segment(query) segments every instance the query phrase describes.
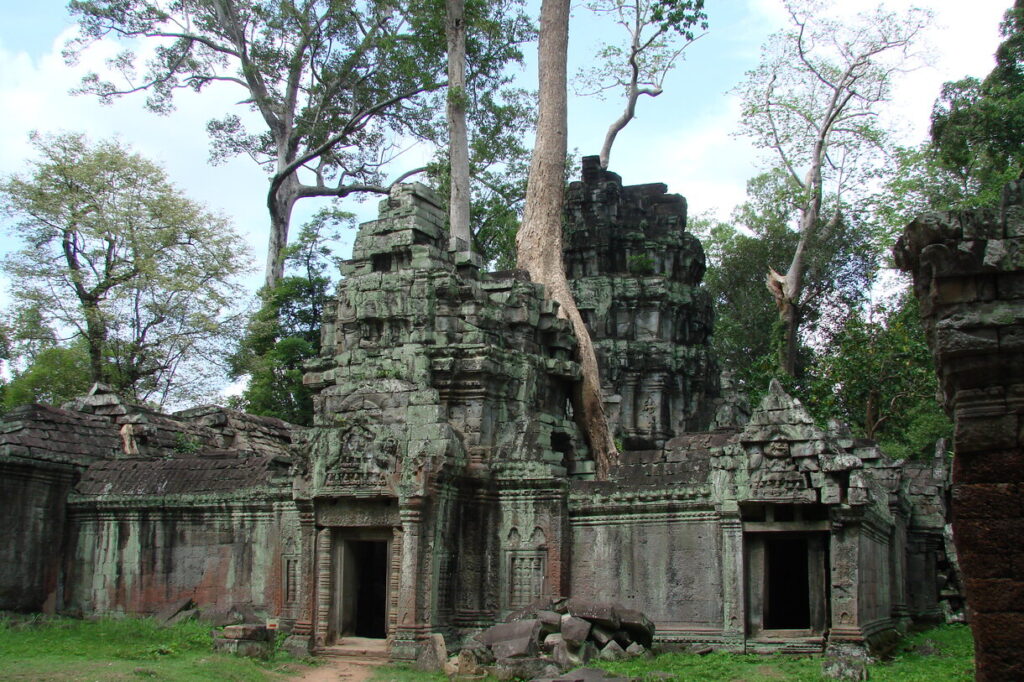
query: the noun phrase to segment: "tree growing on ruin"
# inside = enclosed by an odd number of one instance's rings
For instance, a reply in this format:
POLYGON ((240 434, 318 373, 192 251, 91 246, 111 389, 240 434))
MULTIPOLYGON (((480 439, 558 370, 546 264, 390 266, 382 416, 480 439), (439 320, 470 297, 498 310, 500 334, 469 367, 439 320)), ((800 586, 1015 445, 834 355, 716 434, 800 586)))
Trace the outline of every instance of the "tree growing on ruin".
POLYGON ((131 398, 162 404, 190 399, 206 389, 240 320, 230 312, 241 290, 236 278, 247 268, 246 247, 225 218, 213 214, 181 194, 168 180, 162 168, 115 142, 92 143, 80 135, 69 134, 50 137, 34 136, 33 143, 39 155, 26 174, 5 179, 0 185, 9 233, 24 245, 5 260, 2 267, 15 283, 11 293, 16 305, 41 329, 49 329, 65 344, 83 343, 87 349, 90 380, 107 384, 131 398))
POLYGON ((618 456, 605 414, 596 356, 591 338, 569 288, 563 265, 562 226, 567 145, 567 64, 569 0, 542 0, 538 54, 539 86, 539 102, 536 138, 530 167, 523 221, 516 238, 518 267, 527 271, 534 282, 545 285, 548 295, 560 305, 560 313, 569 319, 576 334, 582 374, 574 399, 574 416, 586 437, 596 464, 598 478, 606 478, 618 456))
POLYGON ((777 305, 783 335, 779 357, 780 369, 792 377, 797 371, 799 337, 806 301, 804 295, 808 245, 819 234, 835 231, 844 218, 843 209, 851 189, 863 185, 875 152, 885 145, 885 135, 876 122, 878 106, 889 99, 894 76, 908 65, 914 41, 931 17, 926 11, 913 9, 902 15, 879 10, 842 22, 827 18, 825 4, 817 0, 789 0, 785 3, 791 27, 770 37, 763 48, 761 62, 737 89, 743 100, 742 132, 772 155, 801 199, 795 227, 798 239, 785 272, 769 270, 766 283, 777 305), (823 199, 827 192, 837 199, 827 213, 823 211, 823 199))
POLYGON ((619 133, 635 118, 637 105, 641 96, 656 97, 662 94, 665 78, 682 56, 685 49, 700 36, 694 33, 694 28, 707 29, 707 16, 704 10, 704 0, 687 0, 668 2, 661 0, 589 0, 585 4, 594 14, 607 16, 625 31, 628 37, 625 45, 603 42, 595 53, 595 65, 580 70, 578 94, 603 96, 610 91, 625 92, 625 104, 623 112, 608 128, 599 154, 601 167, 607 170, 612 147, 619 133))
MULTIPOLYGON (((81 90, 107 100, 131 93, 147 92, 147 107, 160 114, 172 111, 175 91, 188 88, 197 92, 218 84, 239 89, 245 113, 226 113, 208 124, 214 162, 246 154, 266 169, 271 179, 266 198, 270 219, 266 282, 269 286, 282 277, 291 213, 298 200, 311 197, 342 197, 361 192, 386 193, 385 170, 408 138, 436 140, 445 127, 437 98, 445 85, 444 3, 439 0, 408 5, 381 0, 353 4, 329 0, 271 0, 206 0, 184 3, 167 0, 74 0, 69 6, 79 22, 81 37, 68 44, 66 54, 73 60, 90 42, 108 37, 137 42, 142 39, 156 46, 142 73, 137 73, 137 55, 129 49, 110 62, 113 80, 93 73, 85 78, 81 90)), ((507 62, 519 59, 518 44, 529 37, 531 28, 519 9, 519 0, 475 1, 468 4, 464 22, 474 37, 467 44, 467 89, 492 91, 507 81, 503 71, 507 62)))

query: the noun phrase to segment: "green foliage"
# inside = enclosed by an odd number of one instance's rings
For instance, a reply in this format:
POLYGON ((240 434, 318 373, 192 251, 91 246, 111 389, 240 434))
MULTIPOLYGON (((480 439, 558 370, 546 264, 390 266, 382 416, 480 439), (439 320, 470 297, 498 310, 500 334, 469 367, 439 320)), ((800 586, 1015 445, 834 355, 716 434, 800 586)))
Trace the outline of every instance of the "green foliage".
POLYGON ((128 618, 88 621, 34 616, 29 618, 0 620, 0 669, 14 679, 113 680, 148 678, 183 682, 197 680, 216 682, 229 680, 261 682, 268 679, 279 679, 282 673, 292 672, 296 665, 283 655, 277 655, 269 662, 211 652, 210 624, 192 621, 161 628, 151 619, 128 618))
POLYGON ((27 163, 30 173, 0 181, 8 231, 22 241, 22 249, 9 255, 2 266, 14 283, 11 294, 16 307, 14 336, 29 353, 18 360, 23 366, 32 362, 34 353, 60 339, 79 339, 88 350, 91 380, 104 382, 132 398, 160 403, 189 401, 206 392, 217 377, 223 349, 234 333, 237 317, 230 314, 240 289, 236 279, 246 268, 245 246, 226 220, 183 196, 168 180, 163 169, 116 142, 91 143, 83 135, 32 136, 39 158, 27 163))
POLYGON ((3 406, 5 410, 21 405, 40 403, 58 406, 75 397, 85 394, 91 386, 88 351, 84 343, 80 340, 67 347, 55 346, 39 351, 29 365, 22 370, 15 372, 14 377, 5 388, 3 396, 3 406))
POLYGON ((633 254, 627 260, 627 267, 630 273, 637 275, 648 275, 654 273, 655 264, 653 258, 646 254, 633 254))
POLYGON ((311 425, 313 412, 311 391, 302 384, 303 363, 317 354, 320 347, 320 331, 324 307, 330 300, 332 282, 328 271, 337 264, 327 243, 336 236, 333 230, 340 225, 351 225, 353 218, 351 214, 331 209, 321 211, 303 227, 294 244, 286 249, 286 265, 296 274, 288 274, 273 287, 260 292, 263 304, 253 317, 237 350, 229 360, 233 378, 249 376, 248 384, 237 407, 258 415, 277 417, 298 425, 311 425))
POLYGON ((983 81, 970 77, 944 84, 942 91, 933 108, 931 138, 937 161, 947 170, 963 180, 971 193, 997 197, 1003 183, 1024 171, 1024 2, 1018 1, 1007 11, 1000 30, 1005 39, 996 52, 996 66, 983 81))
MULTIPOLYGON (((702 240, 709 263, 704 283, 714 303, 716 314, 713 346, 724 369, 730 369, 743 386, 755 392, 766 389, 769 378, 780 375, 777 369, 782 330, 774 300, 764 284, 767 268, 784 271, 801 236, 790 227, 799 204, 799 196, 783 170, 776 169, 748 181, 748 200, 733 212, 733 225, 699 217, 689 219, 690 230, 702 240)), ((802 296, 804 343, 800 351, 800 367, 806 367, 813 351, 808 343, 821 348, 853 309, 860 304, 876 270, 879 247, 873 230, 866 228, 861 215, 849 211, 838 223, 816 229, 805 250, 806 276, 802 296)))
POLYGON ((931 456, 937 438, 952 436, 952 424, 939 407, 936 397, 939 389, 931 353, 925 339, 916 298, 907 290, 894 301, 868 312, 857 310, 833 337, 828 352, 815 355, 806 398, 807 406, 818 419, 837 418, 853 427, 856 432, 879 441, 886 453, 893 457, 931 456))
MULTIPOLYGON (((229 112, 207 124, 214 163, 239 155, 251 157, 272 175, 267 201, 271 220, 268 285, 281 276, 292 208, 297 200, 310 197, 342 197, 361 192, 387 193, 384 177, 411 136, 442 147, 446 131, 443 102, 446 73, 445 6, 443 0, 401 4, 383 0, 354 3, 320 0, 299 3, 283 0, 226 0, 217 3, 164 0, 74 0, 69 8, 79 22, 80 36, 67 44, 65 54, 74 61, 91 42, 105 38, 124 40, 130 47, 109 63, 112 79, 91 72, 83 81, 80 91, 97 95, 103 102, 131 93, 146 92, 146 107, 164 115, 172 110, 175 91, 183 88, 200 92, 211 86, 240 89, 241 100, 259 115, 245 118, 229 112), (134 50, 147 37, 157 45, 143 66, 134 50)), ((531 38, 534 30, 522 9, 523 0, 470 0, 465 3, 467 78, 466 96, 472 101, 497 94, 510 80, 505 66, 522 61, 520 45, 531 38)))

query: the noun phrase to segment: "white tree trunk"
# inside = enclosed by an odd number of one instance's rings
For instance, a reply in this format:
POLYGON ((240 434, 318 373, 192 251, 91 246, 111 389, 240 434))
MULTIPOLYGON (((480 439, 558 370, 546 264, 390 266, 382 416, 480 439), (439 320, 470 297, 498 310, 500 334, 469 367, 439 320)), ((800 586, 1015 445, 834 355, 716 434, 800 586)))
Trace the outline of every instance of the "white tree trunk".
POLYGON ((464 0, 446 0, 447 20, 446 26, 448 50, 448 102, 447 109, 450 140, 450 176, 451 186, 449 211, 451 250, 469 253, 471 242, 470 215, 470 188, 466 110, 465 71, 466 38, 464 16, 464 0))

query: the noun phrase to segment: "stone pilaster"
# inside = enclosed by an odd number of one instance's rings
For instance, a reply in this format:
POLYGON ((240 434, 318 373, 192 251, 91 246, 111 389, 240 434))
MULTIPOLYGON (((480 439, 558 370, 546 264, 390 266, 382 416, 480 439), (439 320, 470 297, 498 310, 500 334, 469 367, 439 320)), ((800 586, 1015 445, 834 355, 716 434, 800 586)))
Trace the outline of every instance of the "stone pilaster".
POLYGON ((1024 680, 1024 527, 1024 436, 1024 202, 1024 182, 1008 184, 1001 208, 925 214, 909 224, 895 249, 898 266, 912 274, 947 405, 955 421, 953 485, 953 533, 963 573, 970 620, 975 640, 977 680, 1024 680))

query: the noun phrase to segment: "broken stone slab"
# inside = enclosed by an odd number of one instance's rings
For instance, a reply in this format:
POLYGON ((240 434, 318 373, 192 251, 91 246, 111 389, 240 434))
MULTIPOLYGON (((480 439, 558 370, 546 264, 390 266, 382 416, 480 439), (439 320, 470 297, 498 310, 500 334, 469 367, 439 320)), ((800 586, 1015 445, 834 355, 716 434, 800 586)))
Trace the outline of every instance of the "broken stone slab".
POLYGON ((537 619, 528 619, 495 625, 485 630, 474 637, 478 641, 491 647, 498 642, 528 638, 538 641, 542 625, 541 621, 537 619))
POLYGON ((414 666, 417 670, 429 672, 434 672, 443 669, 448 657, 443 635, 436 633, 432 633, 421 643, 414 666))
POLYGON ((273 634, 265 625, 259 624, 242 624, 226 626, 220 631, 219 636, 226 639, 234 640, 273 641, 273 634))
POLYGON ((194 609, 196 605, 191 597, 185 597, 168 604, 154 615, 154 621, 161 626, 166 626, 170 624, 169 621, 179 613, 186 610, 194 609))
POLYGON ((607 645, 610 641, 614 641, 615 633, 599 625, 594 625, 591 627, 590 638, 599 646, 597 647, 602 648, 607 645))
POLYGON ((535 657, 538 653, 538 643, 535 635, 516 638, 498 641, 491 645, 491 649, 495 657, 499 663, 505 659, 535 657))
POLYGON ((267 659, 271 657, 273 650, 273 643, 268 641, 261 641, 242 639, 231 639, 220 637, 214 637, 213 642, 213 647, 215 651, 253 658, 267 659))
POLYGON ((546 678, 557 677, 560 672, 558 668, 552 661, 542 658, 517 658, 519 659, 501 660, 494 666, 494 674, 497 679, 502 681, 521 680, 532 680, 540 678, 546 678))
POLYGON ((555 644, 551 652, 551 658, 561 669, 565 670, 573 668, 582 664, 580 658, 573 653, 565 641, 560 639, 555 644))
POLYGON ((612 638, 601 650, 599 656, 603 660, 607 660, 612 661, 619 660, 627 656, 626 651, 612 638))
POLYGON ((193 608, 180 611, 165 622, 166 626, 170 627, 193 619, 197 617, 199 610, 193 608))
POLYGON ((637 642, 634 642, 625 649, 626 654, 632 657, 638 657, 646 655, 649 655, 649 649, 637 642))
POLYGON ((566 614, 561 619, 561 633, 564 640, 570 645, 576 647, 581 646, 587 639, 590 634, 592 624, 587 620, 566 614))
POLYGON ((311 656, 310 647, 310 641, 308 636, 290 635, 281 643, 281 649, 296 658, 306 658, 311 656))
POLYGON ((641 612, 634 609, 627 609, 619 607, 616 611, 620 619, 620 627, 628 633, 633 640, 648 648, 652 645, 655 632, 655 624, 641 612))
POLYGON ((542 632, 548 633, 553 632, 558 632, 561 627, 561 614, 550 610, 541 610, 536 615, 537 620, 541 621, 542 627, 542 632))
POLYGON ((609 603, 587 601, 573 598, 568 601, 568 613, 575 617, 584 619, 613 630, 619 629, 620 621, 614 605, 609 603))
POLYGON ((541 649, 546 652, 551 653, 559 643, 564 642, 563 636, 559 633, 549 633, 544 639, 541 645, 541 649))

